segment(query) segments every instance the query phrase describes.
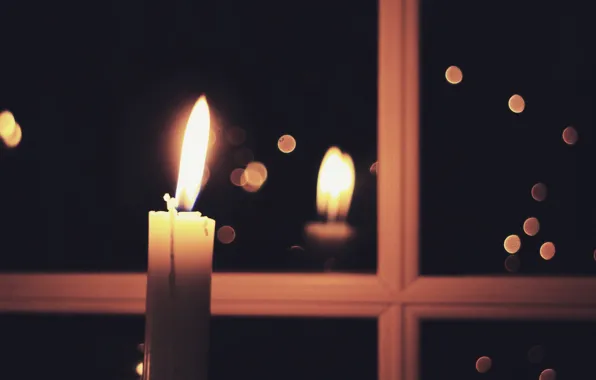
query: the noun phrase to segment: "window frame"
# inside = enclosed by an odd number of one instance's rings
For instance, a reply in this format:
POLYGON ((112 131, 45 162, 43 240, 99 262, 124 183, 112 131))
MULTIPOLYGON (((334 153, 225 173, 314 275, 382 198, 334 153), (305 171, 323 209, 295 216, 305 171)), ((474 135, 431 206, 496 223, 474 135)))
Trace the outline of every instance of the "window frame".
MULTIPOLYGON (((574 277, 419 276, 419 206, 419 62, 418 49, 419 39, 418 0, 379 0, 378 157, 380 164, 378 171, 378 265, 376 274, 213 273, 212 310, 213 315, 335 317, 359 317, 378 318, 378 380, 418 380, 419 356, 419 321, 430 318, 506 318, 596 319, 596 290, 596 278, 574 277)), ((33 274, 0 274, 0 312, 88 313, 101 314, 144 314, 146 277, 143 273, 33 274)))

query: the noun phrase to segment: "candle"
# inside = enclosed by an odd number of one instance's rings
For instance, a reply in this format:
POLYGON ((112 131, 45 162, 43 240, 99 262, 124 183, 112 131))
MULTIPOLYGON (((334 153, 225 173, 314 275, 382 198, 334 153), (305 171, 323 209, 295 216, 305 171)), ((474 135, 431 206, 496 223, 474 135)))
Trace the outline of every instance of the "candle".
POLYGON ((164 212, 150 211, 149 216, 149 236, 144 369, 143 378, 147 380, 206 380, 209 348, 210 303, 212 260, 215 230, 215 221, 191 210, 199 193, 205 162, 209 136, 210 122, 209 110, 206 100, 202 95, 194 106, 189 118, 183 140, 176 196, 172 199, 167 193, 164 197, 168 211, 164 212), (188 211, 178 213, 177 208, 188 211))
POLYGON ((353 161, 350 156, 336 147, 331 147, 325 155, 321 164, 318 176, 317 191, 317 196, 316 200, 318 213, 327 219, 323 222, 311 222, 306 225, 305 232, 311 248, 318 250, 323 250, 328 254, 333 255, 346 248, 347 243, 353 238, 355 234, 353 229, 346 221, 347 216, 351 202, 355 181, 355 173, 353 161))

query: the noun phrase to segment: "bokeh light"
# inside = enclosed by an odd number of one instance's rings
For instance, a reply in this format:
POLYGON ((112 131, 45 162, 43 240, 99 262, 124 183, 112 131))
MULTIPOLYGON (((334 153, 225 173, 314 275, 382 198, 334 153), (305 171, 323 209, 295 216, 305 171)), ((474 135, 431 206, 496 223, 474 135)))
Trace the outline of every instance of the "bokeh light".
POLYGON ((445 74, 446 80, 451 84, 457 84, 461 82, 463 78, 463 74, 460 68, 456 66, 451 66, 446 70, 445 74))
POLYGON ((230 226, 223 226, 218 229, 217 233, 217 237, 219 241, 223 244, 228 244, 232 243, 235 239, 236 235, 234 228, 230 226))
POLYGON ((528 353, 528 358, 529 362, 536 364, 537 364, 543 361, 545 353, 545 351, 543 347, 539 345, 538 345, 531 347, 528 353))
POLYGON ((551 242, 545 242, 540 248, 540 256, 545 260, 551 260, 554 256, 556 252, 555 245, 551 242))
POLYGON ((13 134, 15 127, 16 123, 13 115, 10 111, 6 110, 1 112, 0 113, 0 138, 3 139, 13 134))
POLYGON ((521 241, 518 235, 510 235, 508 236, 507 236, 504 242, 504 248, 508 253, 513 254, 517 253, 520 250, 521 246, 521 241))
POLYGON ((242 128, 236 127, 232 127, 228 129, 227 129, 225 133, 227 141, 233 146, 237 146, 241 145, 245 142, 246 138, 246 133, 242 128))
POLYGON ((567 126, 564 130, 562 134, 563 141, 568 145, 573 145, 577 142, 578 138, 578 134, 575 128, 571 126, 567 126))
POLYGON ((532 187, 531 191, 531 195, 533 199, 539 202, 541 202, 545 200, 547 196, 547 188, 545 184, 541 183, 537 183, 532 187))
POLYGON ((478 358, 476 362, 476 370, 480 373, 485 373, 489 371, 491 369, 492 365, 492 361, 489 357, 485 356, 481 356, 483 357, 478 358))
POLYGON ((246 177, 246 183, 242 187, 245 191, 250 192, 255 192, 260 189, 267 179, 268 174, 265 165, 260 162, 254 161, 247 165, 243 175, 246 177))
POLYGON ((296 147, 296 141, 294 137, 290 135, 284 135, 278 139, 278 148, 281 152, 286 153, 290 153, 294 151, 296 147))
POLYGON ((374 163, 373 163, 370 168, 370 170, 369 168, 371 174, 376 175, 377 175, 378 167, 378 161, 374 163))
POLYGON ((505 261, 504 265, 506 270, 511 273, 514 273, 519 271, 521 264, 521 263, 518 256, 516 255, 509 255, 505 260, 505 261))
POLYGON ((539 377, 539 380, 556 380, 556 372, 552 369, 546 369, 542 371, 539 377))
POLYGON ((136 369, 136 373, 140 376, 144 375, 143 374, 143 362, 141 362, 137 364, 136 369))
POLYGON ((245 174, 244 175, 245 170, 241 168, 236 168, 231 172, 230 176, 230 180, 233 185, 240 187, 246 185, 247 181, 245 174))
POLYGON ((539 232, 540 228, 540 224, 537 218, 535 217, 529 217, 524 221, 523 226, 523 231, 529 236, 534 236, 539 232))
POLYGON ((3 138, 6 146, 9 148, 14 148, 19 145, 22 139, 22 132, 21 128, 18 123, 16 123, 12 134, 3 138))
POLYGON ((509 107, 512 112, 516 113, 520 113, 524 111, 525 107, 525 101, 520 95, 516 94, 512 96, 511 96, 508 102, 509 107))

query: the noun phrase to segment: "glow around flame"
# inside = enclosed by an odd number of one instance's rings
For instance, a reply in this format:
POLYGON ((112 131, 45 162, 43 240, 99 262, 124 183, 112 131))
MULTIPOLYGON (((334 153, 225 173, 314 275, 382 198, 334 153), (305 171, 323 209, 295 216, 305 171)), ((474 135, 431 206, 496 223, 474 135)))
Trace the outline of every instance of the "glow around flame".
POLYGON ((210 117, 209 108, 205 97, 203 94, 195 104, 189 117, 184 135, 181 156, 177 187, 176 190, 176 199, 180 208, 187 210, 192 209, 199 193, 205 166, 210 130, 210 117))
POLYGON ((342 220, 346 218, 348 213, 352 198, 355 182, 355 171, 352 158, 347 153, 342 153, 340 149, 336 147, 330 147, 324 157, 318 174, 317 195, 317 209, 320 215, 326 216, 328 221, 342 220))

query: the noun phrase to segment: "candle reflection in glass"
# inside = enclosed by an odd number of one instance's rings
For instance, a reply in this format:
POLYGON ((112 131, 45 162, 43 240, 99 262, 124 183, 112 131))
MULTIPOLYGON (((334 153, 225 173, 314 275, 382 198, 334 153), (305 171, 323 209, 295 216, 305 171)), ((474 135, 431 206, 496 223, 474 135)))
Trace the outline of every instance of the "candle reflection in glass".
POLYGON ((331 147, 324 156, 319 172, 318 177, 316 202, 318 214, 327 220, 320 222, 311 222, 306 225, 305 230, 309 250, 314 252, 317 259, 323 259, 335 258, 349 247, 349 244, 355 236, 355 231, 346 221, 352 198, 355 182, 355 171, 352 158, 337 147, 331 147))

